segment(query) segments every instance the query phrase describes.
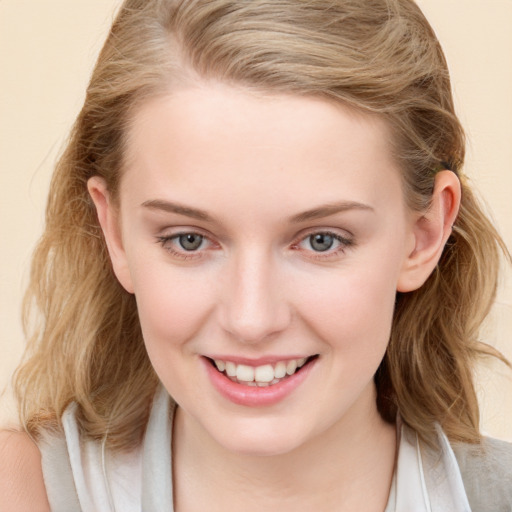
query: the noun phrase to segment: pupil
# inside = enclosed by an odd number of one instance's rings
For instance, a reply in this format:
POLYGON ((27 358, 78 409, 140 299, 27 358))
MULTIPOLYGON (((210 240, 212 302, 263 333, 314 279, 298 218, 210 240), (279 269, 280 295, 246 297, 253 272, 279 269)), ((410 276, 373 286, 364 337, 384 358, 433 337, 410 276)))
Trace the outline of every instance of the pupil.
POLYGON ((322 252, 329 250, 332 246, 334 241, 333 236, 328 234, 316 234, 310 236, 310 240, 311 246, 315 251, 322 252))
POLYGON ((184 235, 180 235, 179 242, 182 248, 188 251, 193 251, 198 249, 203 241, 203 237, 201 235, 193 234, 186 234, 184 235))

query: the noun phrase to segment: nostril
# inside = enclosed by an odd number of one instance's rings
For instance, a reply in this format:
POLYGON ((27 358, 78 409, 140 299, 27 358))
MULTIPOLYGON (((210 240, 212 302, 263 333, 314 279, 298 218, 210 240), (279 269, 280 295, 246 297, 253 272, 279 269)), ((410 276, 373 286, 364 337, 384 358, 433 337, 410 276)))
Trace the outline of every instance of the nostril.
POLYGON ((237 341, 246 343, 253 344, 275 338, 279 334, 283 332, 289 325, 291 316, 286 311, 279 311, 279 307, 270 308, 269 306, 268 310, 261 309, 257 311, 254 310, 250 311, 246 310, 240 315, 233 315, 225 319, 224 326, 225 330, 231 334, 237 341))
POLYGON ((267 339, 271 336, 282 331, 288 327, 291 317, 289 309, 289 304, 280 285, 279 280, 273 271, 273 262, 269 261, 267 251, 263 253, 261 247, 252 246, 243 248, 238 260, 234 264, 235 270, 227 287, 223 289, 217 308, 220 324, 226 332, 230 333, 237 341, 254 344, 267 339))

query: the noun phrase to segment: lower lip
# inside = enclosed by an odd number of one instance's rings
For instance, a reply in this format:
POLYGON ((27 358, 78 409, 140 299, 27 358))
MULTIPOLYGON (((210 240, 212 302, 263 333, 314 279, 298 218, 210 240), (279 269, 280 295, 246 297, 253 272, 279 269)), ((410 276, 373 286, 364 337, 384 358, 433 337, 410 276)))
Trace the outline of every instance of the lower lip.
POLYGON ((282 400, 292 393, 308 376, 317 359, 312 360, 301 368, 301 370, 274 385, 263 387, 249 386, 232 381, 224 374, 215 369, 207 359, 203 358, 207 373, 214 387, 223 397, 236 404, 251 407, 261 407, 274 405, 282 400))

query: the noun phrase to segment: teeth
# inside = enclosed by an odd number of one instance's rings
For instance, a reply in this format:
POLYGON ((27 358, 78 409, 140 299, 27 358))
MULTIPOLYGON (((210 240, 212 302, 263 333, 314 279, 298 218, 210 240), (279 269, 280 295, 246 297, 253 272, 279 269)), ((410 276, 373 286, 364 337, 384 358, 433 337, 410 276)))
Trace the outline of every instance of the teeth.
POLYGON ((296 371, 297 367, 297 361, 295 360, 289 360, 286 366, 286 371, 288 375, 292 375, 296 371))
POLYGON ((268 383, 272 381, 275 377, 274 372, 274 368, 270 365, 263 365, 265 366, 260 366, 255 369, 254 376, 254 380, 255 380, 261 383, 268 383))
POLYGON ((249 386, 265 387, 276 384, 284 378, 293 374, 306 363, 307 358, 301 358, 284 361, 279 361, 274 365, 268 364, 256 367, 240 364, 236 364, 230 361, 214 360, 214 363, 219 372, 225 372, 227 376, 231 378, 232 381, 242 383, 249 386))
POLYGON ((254 379, 255 373, 255 369, 252 367, 241 364, 237 366, 236 372, 236 376, 239 381, 250 382, 256 380, 254 379))
POLYGON ((228 376, 233 377, 237 376, 236 375, 236 366, 234 363, 230 362, 226 362, 225 365, 226 372, 228 376))
POLYGON ((278 379, 285 377, 286 373, 287 364, 283 362, 278 362, 275 367, 274 374, 275 372, 275 378, 278 379))

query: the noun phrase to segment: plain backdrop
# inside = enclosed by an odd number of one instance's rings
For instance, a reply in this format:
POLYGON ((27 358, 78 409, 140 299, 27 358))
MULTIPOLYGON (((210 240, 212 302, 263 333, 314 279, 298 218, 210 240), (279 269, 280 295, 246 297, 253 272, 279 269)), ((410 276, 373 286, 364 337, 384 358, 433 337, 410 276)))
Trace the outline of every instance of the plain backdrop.
MULTIPOLYGON (((0 0, 0 326, 0 391, 6 388, 23 350, 23 337, 20 320, 20 303, 27 280, 31 253, 43 226, 44 210, 49 181, 56 158, 62 149, 71 125, 80 108, 91 70, 120 0, 0 0)), ((469 140, 466 170, 481 193, 508 246, 512 249, 512 29, 512 0, 422 0, 418 2, 431 22, 445 50, 451 71, 458 112, 466 128, 469 140)), ((499 363, 482 365, 477 383, 482 403, 483 430, 494 436, 512 440, 512 372, 499 363)), ((482 334, 482 339, 494 345, 512 359, 512 273, 509 265, 505 272, 497 303, 482 334)), ((0 423, 14 416, 14 409, 7 389, 0 404, 0 423)))

